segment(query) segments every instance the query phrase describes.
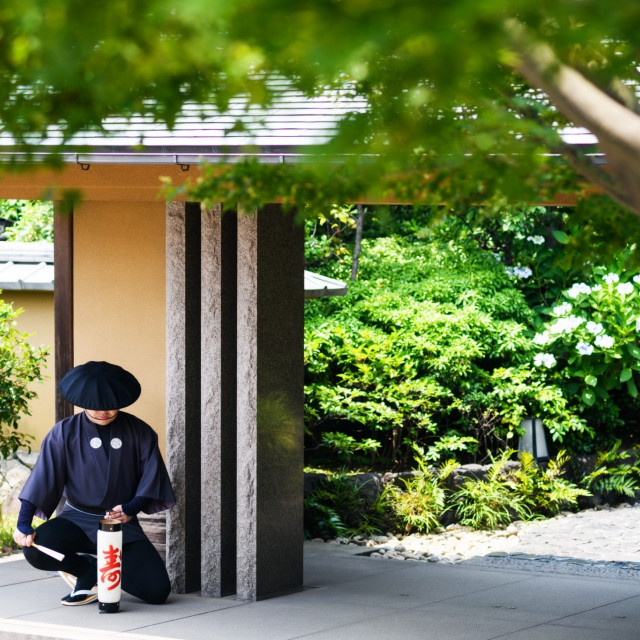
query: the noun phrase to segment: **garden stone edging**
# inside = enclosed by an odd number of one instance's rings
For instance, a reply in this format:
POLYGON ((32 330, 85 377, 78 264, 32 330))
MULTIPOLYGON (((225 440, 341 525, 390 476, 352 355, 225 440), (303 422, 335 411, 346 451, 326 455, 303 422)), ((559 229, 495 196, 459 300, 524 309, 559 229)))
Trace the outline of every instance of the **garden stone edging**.
MULTIPOLYGON (((401 487, 403 486, 402 480, 418 475, 419 471, 406 471, 404 472, 388 472, 383 474, 374 472, 345 475, 346 479, 356 485, 360 486, 365 496, 374 498, 389 484, 394 484, 401 487)), ((456 489, 462 486, 467 479, 485 480, 492 465, 468 464, 455 468, 447 480, 447 486, 451 489, 456 489)), ((304 494, 308 495, 319 486, 321 482, 328 478, 329 474, 314 472, 304 472, 304 494)), ((503 471, 508 472, 520 468, 520 463, 516 461, 508 461, 504 463, 503 471)))
MULTIPOLYGON (((375 472, 344 475, 347 480, 361 487, 363 494, 370 499, 375 499, 388 483, 403 487, 403 480, 419 474, 419 471, 389 472, 383 474, 375 472)), ((462 487, 466 480, 485 480, 492 464, 483 465, 472 463, 456 467, 446 481, 447 488, 454 491, 462 487)), ((579 498, 579 509, 586 509, 598 507, 603 505, 614 506, 627 502, 635 503, 640 501, 640 490, 632 497, 609 492, 604 493, 594 492, 593 496, 579 498)), ((578 457, 574 459, 575 475, 580 478, 589 474, 595 468, 596 455, 578 457)), ((322 482, 328 478, 330 474, 315 472, 304 472, 304 493, 305 497, 312 493, 322 482)), ((505 461, 502 471, 506 473, 520 469, 520 461, 505 461)), ((443 524, 447 525, 452 522, 449 518, 443 524)), ((571 476, 568 468, 566 476, 571 476)))

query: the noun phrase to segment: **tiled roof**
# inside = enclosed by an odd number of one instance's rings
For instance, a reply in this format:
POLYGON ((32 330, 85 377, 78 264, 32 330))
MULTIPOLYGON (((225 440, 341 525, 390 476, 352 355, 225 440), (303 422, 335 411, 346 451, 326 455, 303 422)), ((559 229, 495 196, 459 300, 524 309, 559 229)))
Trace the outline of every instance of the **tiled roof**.
POLYGON ((40 290, 53 291, 54 285, 53 245, 48 243, 23 243, 2 241, 0 245, 0 290, 40 290))
POLYGON ((316 298, 330 296, 343 296, 347 294, 348 289, 347 284, 339 280, 334 279, 305 270, 304 273, 304 282, 305 298, 316 298))
MULTIPOLYGON (((186 104, 171 129, 164 124, 154 122, 151 117, 106 118, 102 130, 81 132, 65 142, 59 129, 52 127, 45 140, 33 140, 38 146, 34 156, 48 155, 49 149, 61 152, 65 161, 90 164, 99 162, 124 163, 195 164, 201 160, 229 162, 251 155, 259 157, 261 161, 274 163, 303 161, 309 150, 325 144, 335 136, 339 123, 349 114, 366 112, 367 100, 354 95, 348 88, 327 90, 320 95, 309 97, 281 82, 275 82, 273 102, 267 107, 248 105, 245 98, 239 97, 232 101, 228 110, 222 113, 210 105, 186 104)), ((597 141, 593 135, 581 128, 567 128, 563 133, 564 140, 573 145, 594 145, 597 141)), ((13 137, 0 133, 0 159, 19 153, 13 137)))
MULTIPOLYGON (((45 243, 23 243, 2 241, 0 245, 0 290, 44 290, 53 291, 54 283, 53 244, 45 243)), ((327 296, 341 296, 347 294, 347 283, 305 270, 304 275, 305 298, 317 298, 327 296)))
MULTIPOLYGON (((249 105, 241 97, 232 102, 228 111, 221 113, 209 105, 186 104, 171 130, 164 124, 156 123, 149 117, 136 116, 129 119, 109 118, 104 121, 102 131, 88 131, 77 134, 65 142, 60 131, 53 127, 46 139, 37 142, 39 146, 59 148, 62 144, 64 150, 88 153, 121 153, 125 152, 150 154, 177 153, 211 154, 237 152, 251 147, 253 152, 264 153, 295 152, 327 143, 336 133, 339 122, 348 114, 366 110, 366 102, 361 98, 355 98, 348 90, 329 90, 317 97, 306 97, 300 92, 290 89, 278 91, 269 107, 249 105)), ((15 145, 14 139, 7 135, 0 135, 0 150, 10 151, 15 145)))

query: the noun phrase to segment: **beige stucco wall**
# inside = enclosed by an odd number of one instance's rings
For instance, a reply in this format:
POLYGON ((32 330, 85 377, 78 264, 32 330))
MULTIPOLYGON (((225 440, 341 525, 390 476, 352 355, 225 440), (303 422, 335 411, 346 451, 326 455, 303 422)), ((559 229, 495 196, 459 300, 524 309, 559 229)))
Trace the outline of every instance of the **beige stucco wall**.
POLYGON ((150 424, 159 433, 161 446, 164 452, 165 431, 165 204, 161 201, 151 202, 119 203, 90 201, 79 204, 74 213, 74 353, 75 365, 91 360, 106 360, 120 365, 132 372, 141 382, 142 395, 136 403, 127 409, 150 424))
MULTIPOLYGON (((74 205, 74 333, 75 363, 79 364, 91 359, 107 359, 127 368, 142 382, 142 396, 129 410, 148 422, 158 433, 163 453, 166 439, 165 385, 165 202, 158 196, 163 177, 170 177, 178 186, 183 180, 199 176, 195 167, 186 173, 176 165, 92 165, 88 171, 73 163, 59 171, 33 170, 22 173, 8 173, 0 176, 0 198, 33 199, 63 197, 66 189, 81 193, 82 202, 74 205)), ((47 394, 54 395, 54 368, 52 359, 49 365, 51 378, 45 385, 47 394)), ((36 450, 50 425, 39 434, 36 450)))
POLYGON ((39 396, 28 404, 31 415, 21 415, 19 426, 20 432, 34 436, 33 446, 34 450, 38 450, 41 441, 55 421, 55 403, 53 379, 55 370, 54 359, 54 316, 53 291, 3 291, 0 296, 5 301, 13 304, 14 309, 23 309, 17 320, 17 327, 20 331, 32 334, 27 341, 32 345, 41 345, 50 347, 46 365, 42 373, 46 377, 42 384, 32 382, 31 387, 39 396))

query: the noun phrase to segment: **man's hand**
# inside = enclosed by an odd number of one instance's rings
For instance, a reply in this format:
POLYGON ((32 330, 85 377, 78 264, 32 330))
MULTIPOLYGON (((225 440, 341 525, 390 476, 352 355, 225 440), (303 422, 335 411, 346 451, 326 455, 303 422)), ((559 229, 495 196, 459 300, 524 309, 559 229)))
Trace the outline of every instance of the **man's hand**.
POLYGON ((29 547, 34 543, 35 533, 28 534, 23 534, 17 529, 15 529, 13 535, 14 541, 20 546, 25 546, 29 547))
POLYGON ((125 514, 122 510, 122 505, 118 505, 114 507, 113 506, 112 510, 106 512, 105 517, 112 520, 123 523, 129 522, 134 517, 125 514))

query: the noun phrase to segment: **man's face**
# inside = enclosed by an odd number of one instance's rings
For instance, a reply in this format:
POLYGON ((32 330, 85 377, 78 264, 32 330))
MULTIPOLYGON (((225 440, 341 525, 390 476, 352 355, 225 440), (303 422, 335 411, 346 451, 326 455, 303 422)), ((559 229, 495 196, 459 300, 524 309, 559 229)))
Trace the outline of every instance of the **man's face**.
POLYGON ((90 421, 96 424, 101 426, 105 426, 114 421, 118 413, 118 410, 85 410, 85 412, 90 421))

